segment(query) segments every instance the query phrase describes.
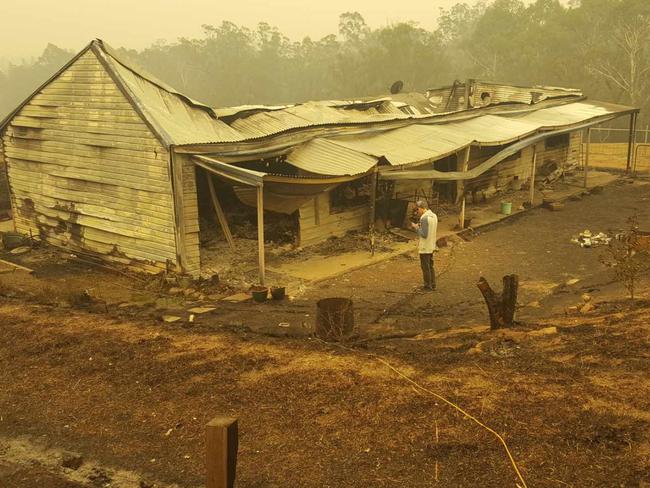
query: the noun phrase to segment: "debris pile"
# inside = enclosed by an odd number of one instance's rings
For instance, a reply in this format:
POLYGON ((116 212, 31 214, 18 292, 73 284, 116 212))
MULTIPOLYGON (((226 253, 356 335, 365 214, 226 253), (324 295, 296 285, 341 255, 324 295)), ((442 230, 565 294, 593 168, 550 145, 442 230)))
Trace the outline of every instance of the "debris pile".
POLYGON ((579 245, 583 248, 588 248, 606 245, 610 243, 612 238, 606 234, 602 232, 596 234, 592 234, 591 230, 585 230, 577 236, 572 238, 571 242, 579 245))

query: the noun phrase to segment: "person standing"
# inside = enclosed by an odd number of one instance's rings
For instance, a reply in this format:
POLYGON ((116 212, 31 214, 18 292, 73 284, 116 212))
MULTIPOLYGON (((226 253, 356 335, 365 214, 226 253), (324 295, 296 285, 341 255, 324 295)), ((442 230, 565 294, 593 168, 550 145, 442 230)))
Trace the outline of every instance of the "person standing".
POLYGON ((419 217, 419 222, 410 224, 417 233, 419 238, 418 249, 423 276, 424 284, 423 289, 428 291, 435 290, 436 286, 434 265, 433 260, 433 254, 436 249, 436 239, 438 220, 437 215, 430 210, 428 204, 425 200, 418 200, 416 203, 416 210, 419 217))

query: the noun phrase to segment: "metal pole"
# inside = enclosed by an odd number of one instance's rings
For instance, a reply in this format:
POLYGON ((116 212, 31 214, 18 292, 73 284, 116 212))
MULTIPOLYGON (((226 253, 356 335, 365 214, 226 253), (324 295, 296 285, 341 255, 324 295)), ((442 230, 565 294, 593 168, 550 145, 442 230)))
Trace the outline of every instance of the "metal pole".
POLYGON ((584 182, 583 184, 584 188, 587 188, 588 175, 589 159, 590 152, 591 134, 591 128, 587 128, 587 138, 585 155, 584 168, 584 182))
POLYGON ((376 166, 370 178, 371 180, 371 197, 370 195, 371 203, 371 207, 369 229, 370 237, 371 255, 374 256, 375 254, 375 240, 376 204, 377 195, 378 173, 378 169, 376 166))
POLYGON ((530 188, 530 193, 529 200, 531 207, 534 205, 535 188, 535 184, 536 162, 537 157, 536 144, 533 147, 533 154, 531 171, 530 188))
POLYGON ((628 146, 627 162, 626 167, 626 172, 629 174, 632 168, 632 163, 634 147, 635 139, 636 125, 637 113, 633 112, 630 117, 629 139, 628 146))
POLYGON ((258 231, 258 241, 259 277, 260 285, 265 285, 265 258, 264 235, 263 192, 263 186, 259 185, 257 188, 257 209, 258 231))
MULTIPOLYGON (((465 226, 465 213, 466 207, 465 184, 465 180, 457 180, 457 198, 462 198, 460 211, 459 218, 459 228, 464 230, 465 226)), ((462 172, 467 172, 470 154, 471 146, 468 146, 464 152, 463 156, 463 160, 460 166, 459 170, 462 172)))

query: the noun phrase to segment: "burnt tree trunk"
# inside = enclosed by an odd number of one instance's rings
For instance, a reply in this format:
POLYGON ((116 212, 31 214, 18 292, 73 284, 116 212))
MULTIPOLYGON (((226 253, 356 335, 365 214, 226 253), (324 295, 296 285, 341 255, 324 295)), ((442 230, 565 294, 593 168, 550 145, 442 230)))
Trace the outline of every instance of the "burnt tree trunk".
POLYGON ((518 275, 507 275, 503 277, 503 290, 501 294, 496 293, 491 287, 485 278, 481 277, 477 285, 485 300, 488 309, 491 325, 491 329, 496 329, 513 326, 517 300, 518 284, 518 275))

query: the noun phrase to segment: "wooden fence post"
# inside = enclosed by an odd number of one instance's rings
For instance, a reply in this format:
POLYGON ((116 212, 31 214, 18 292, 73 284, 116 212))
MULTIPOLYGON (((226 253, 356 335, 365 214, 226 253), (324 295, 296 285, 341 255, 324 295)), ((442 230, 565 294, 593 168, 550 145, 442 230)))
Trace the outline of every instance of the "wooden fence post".
POLYGON ((238 445, 238 424, 237 419, 218 417, 209 422, 206 429, 206 457, 207 479, 206 488, 234 488, 236 473, 236 469, 238 445))

